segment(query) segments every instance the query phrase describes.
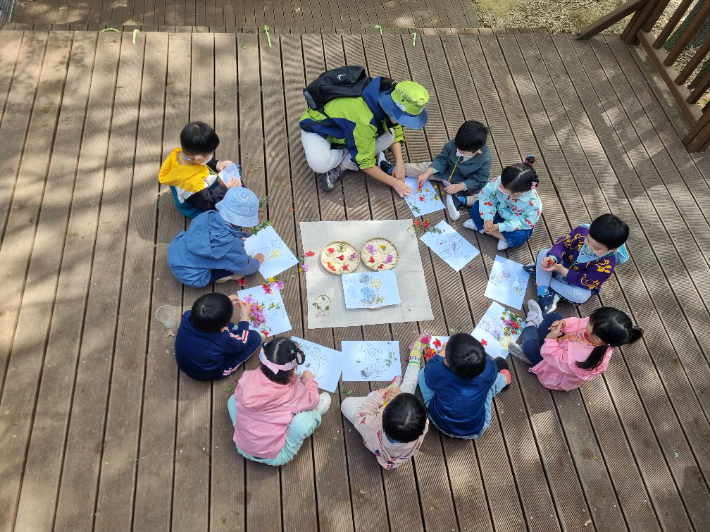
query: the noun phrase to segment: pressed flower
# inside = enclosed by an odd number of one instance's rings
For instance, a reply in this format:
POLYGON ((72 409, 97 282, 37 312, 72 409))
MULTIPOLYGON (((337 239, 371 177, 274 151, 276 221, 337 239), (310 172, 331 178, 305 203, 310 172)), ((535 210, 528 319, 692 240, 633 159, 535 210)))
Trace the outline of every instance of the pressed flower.
POLYGON ((270 286, 266 283, 265 282, 262 286, 266 294, 272 294, 272 290, 270 286))
POLYGON ((371 256, 368 262, 370 263, 374 263, 375 261, 374 257, 371 256))
POLYGON ((335 249, 333 248, 328 248, 327 251, 329 253, 334 253, 335 251, 335 249))
POLYGON ((303 272, 307 272, 309 268, 309 266, 305 264, 304 263, 301 267, 301 268, 303 272))
POLYGON ((425 197, 424 196, 420 196, 419 199, 421 202, 425 201, 425 197))
POLYGON ((384 251, 386 249, 386 245, 382 244, 381 246, 380 244, 380 248, 384 251))
POLYGON ((385 264, 380 264, 378 267, 378 269, 383 269, 384 265, 385 264))
POLYGON ((428 223, 430 222, 424 222, 423 225, 424 228, 427 229, 428 229, 430 224, 428 223))
POLYGON ((393 255, 392 254, 388 254, 384 262, 386 264, 387 264, 391 263, 393 259, 393 255))
POLYGON ((305 254, 306 256, 311 257, 315 255, 315 252, 311 251, 307 251, 305 254))
POLYGON ((349 270, 349 266, 348 264, 344 264, 342 267, 343 272, 344 271, 348 271, 349 270))
POLYGON ((238 279, 238 283, 240 286, 241 287, 245 287, 246 285, 246 279, 238 279))
POLYGON ((481 343, 483 346, 487 346, 488 344, 486 340, 485 339, 481 339, 481 343))
POLYGON ((419 227, 421 223, 420 220, 416 220, 414 223, 415 226, 418 227, 419 227))
POLYGON ((354 252, 349 256, 350 260, 354 260, 357 256, 357 254, 358 253, 354 252))
POLYGON ((440 348, 442 344, 441 343, 441 342, 438 338, 434 340, 433 344, 436 348, 440 348))
POLYGON ((344 254, 342 254, 336 258, 340 259, 339 260, 343 261, 345 258, 344 254))
POLYGON ((366 251, 367 251, 371 254, 373 254, 375 251, 375 249, 373 245, 371 244, 367 244, 369 245, 365 246, 366 251))

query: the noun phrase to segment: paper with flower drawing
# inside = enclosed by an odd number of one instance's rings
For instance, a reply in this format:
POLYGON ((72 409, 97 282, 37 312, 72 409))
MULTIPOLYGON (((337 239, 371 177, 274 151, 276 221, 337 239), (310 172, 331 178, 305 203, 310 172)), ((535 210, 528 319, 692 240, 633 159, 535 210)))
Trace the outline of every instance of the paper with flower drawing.
POLYGON ((463 267, 480 254, 480 251, 453 229, 449 224, 442 220, 436 226, 442 233, 427 232, 420 239, 428 246, 443 260, 456 271, 460 271, 463 267))
POLYGON ((222 170, 218 175, 222 182, 226 184, 234 178, 237 178, 241 183, 240 167, 234 163, 232 163, 222 170))
POLYGON ((508 343, 517 341, 524 328, 524 321, 521 317, 505 308, 496 302, 492 302, 490 306, 471 334, 480 341, 486 340, 489 345, 485 346, 487 353, 494 357, 498 356, 505 357, 507 353, 508 343), (491 340, 499 345, 500 351, 496 350, 495 346, 491 345, 491 340))
POLYGON ((449 341, 450 336, 432 336, 430 340, 429 346, 433 349, 438 353, 443 345, 449 341))
POLYGON ((518 309, 522 308, 524 297, 530 274, 524 271, 523 265, 496 255, 494 264, 492 268, 490 278, 484 295, 489 298, 518 309))
MULTIPOLYGON (((306 255, 304 265, 305 269, 308 317, 306 326, 310 329, 354 326, 434 320, 416 236, 410 230, 413 220, 400 220, 309 222, 300 222, 302 252, 306 255), (346 241, 359 249, 369 240, 377 237, 388 239, 395 245, 399 253, 399 259, 394 269, 401 303, 389 305, 382 308, 346 308, 342 277, 328 273, 320 261, 318 252, 331 242, 346 241), (307 254, 313 250, 313 257, 307 254)), ((361 263, 355 273, 373 273, 361 263)))
POLYGON ((342 341, 342 351, 344 360, 343 373, 343 381, 389 381, 401 374, 401 369, 399 355, 399 342, 380 341, 376 342, 350 341, 342 341))
POLYGON ((237 292, 237 296, 251 304, 250 321, 250 328, 254 330, 260 331, 269 337, 292 329, 285 307, 284 303, 278 290, 273 289, 270 294, 266 293, 263 287, 260 285, 255 287, 237 292))
POLYGON ((332 393, 336 390, 344 364, 344 358, 342 353, 320 345, 294 336, 290 339, 298 344, 300 348, 305 354, 305 363, 296 367, 296 373, 301 374, 307 370, 313 373, 319 388, 332 393))
POLYGON ((363 308, 377 308, 401 303, 395 270, 378 272, 364 272, 341 275, 346 308, 350 309, 363 308))
POLYGON ((406 177, 405 182, 413 190, 410 194, 404 197, 404 199, 412 211, 415 216, 420 216, 429 214, 444 209, 444 205, 437 190, 433 188, 431 182, 427 180, 419 187, 417 178, 406 177))
POLYGON ((268 226, 246 240, 244 246, 247 253, 252 256, 262 252, 265 260, 258 271, 267 279, 275 276, 298 263, 298 260, 280 237, 272 226, 268 226))

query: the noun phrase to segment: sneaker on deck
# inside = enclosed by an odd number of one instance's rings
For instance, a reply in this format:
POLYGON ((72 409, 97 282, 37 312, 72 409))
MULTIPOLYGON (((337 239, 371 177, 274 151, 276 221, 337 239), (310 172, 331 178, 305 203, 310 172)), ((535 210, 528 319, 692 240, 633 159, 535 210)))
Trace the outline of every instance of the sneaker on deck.
POLYGON ((316 175, 320 176, 322 189, 325 191, 329 191, 333 189, 336 183, 344 176, 345 170, 339 165, 325 173, 316 175))
POLYGON ((506 249, 510 246, 509 245, 506 240, 499 240, 497 247, 497 249, 501 251, 506 249))
POLYGON ((545 316, 556 309, 560 296, 550 291, 546 295, 538 296, 537 300, 543 316, 545 316))
POLYGON ((470 220, 466 220, 463 224, 463 228, 464 227, 471 230, 477 230, 480 231, 478 232, 482 234, 485 232, 482 230, 478 230, 475 225, 472 219, 468 219, 470 220))
POLYGON ((381 151, 378 161, 378 165, 381 170, 386 173, 390 175, 391 175, 392 170, 394 165, 390 164, 387 160, 383 153, 381 151))
POLYGON ((528 300, 528 309, 526 321, 526 324, 531 324, 535 326, 535 327, 539 327, 542 320, 543 313, 541 308, 536 301, 532 300, 528 300))
POLYGON ((236 280, 241 279, 245 276, 241 275, 232 274, 232 275, 218 279, 214 281, 217 284, 219 284, 227 282, 231 280, 236 280))
POLYGON ((523 270, 533 276, 533 280, 535 279, 536 271, 536 265, 535 263, 531 263, 523 266, 523 270))
POLYGON ((510 342, 508 345, 508 353, 513 357, 520 360, 525 363, 529 365, 531 364, 530 360, 526 357, 522 349, 519 345, 514 342, 510 342))
POLYGON ((451 219, 455 221, 461 216, 459 210, 461 206, 461 202, 457 198, 451 194, 447 194, 445 200, 448 212, 451 219))
POLYGON ((320 400, 318 404, 315 408, 319 413, 319 414, 323 415, 327 412, 331 405, 332 400, 330 395, 326 392, 322 392, 320 395, 320 400))

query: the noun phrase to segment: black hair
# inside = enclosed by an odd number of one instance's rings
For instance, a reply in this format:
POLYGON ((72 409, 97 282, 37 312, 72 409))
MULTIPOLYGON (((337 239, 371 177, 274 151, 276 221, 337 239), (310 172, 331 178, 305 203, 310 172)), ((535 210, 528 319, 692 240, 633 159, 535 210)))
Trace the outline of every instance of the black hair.
POLYGON ((480 122, 471 120, 472 121, 467 121, 459 128, 454 141, 456 148, 459 150, 469 151, 474 153, 481 149, 486 143, 488 133, 488 129, 482 124, 480 122))
POLYGON ((383 77, 380 81, 380 90, 387 91, 393 91, 397 83, 393 80, 387 77, 383 77))
POLYGON ((401 393, 392 399, 385 408, 383 412, 382 423, 382 427, 386 435, 397 442, 404 443, 415 441, 422 435, 425 429, 427 417, 426 409, 422 403, 415 395, 408 393, 401 393))
POLYGON ((596 346, 585 361, 576 363, 580 369, 592 370, 599 366, 608 348, 634 343, 642 337, 644 332, 642 328, 633 325, 630 318, 623 311, 610 307, 599 307, 588 317, 592 327, 592 334, 605 344, 596 346))
POLYGON ((539 183, 538 175, 532 166, 536 159, 534 155, 529 155, 523 163, 518 163, 504 168, 501 174, 501 185, 513 193, 520 193, 530 191, 533 187, 533 183, 539 183))
POLYGON ((591 224, 589 230, 589 235, 596 241, 610 249, 614 249, 618 248, 625 243, 629 235, 629 227, 625 222, 613 214, 607 213, 596 218, 591 224))
MULTIPOLYGON (((263 345, 265 356, 269 361, 279 365, 283 365, 295 360, 300 353, 303 361, 306 355, 300 349, 296 343, 287 338, 282 337, 278 337, 269 341, 263 345)), ((262 364, 261 370, 267 378, 273 382, 280 384, 289 384, 295 369, 287 371, 280 370, 274 374, 271 369, 262 364)))
POLYGON ((184 127, 180 134, 180 141, 183 152, 189 155, 201 155, 205 156, 214 152, 219 145, 220 139, 212 127, 205 123, 200 121, 196 121, 188 124, 184 127))
POLYGON ((462 378, 472 379, 482 373, 485 368, 487 357, 485 350, 481 343, 471 335, 463 333, 456 333, 450 337, 446 345, 445 358, 451 371, 456 375, 462 378))
POLYGON ((228 324, 232 318, 234 307, 232 302, 229 297, 221 293, 209 293, 203 295, 196 300, 192 307, 191 316, 191 320, 194 326, 199 330, 206 333, 210 333, 217 332, 228 324))

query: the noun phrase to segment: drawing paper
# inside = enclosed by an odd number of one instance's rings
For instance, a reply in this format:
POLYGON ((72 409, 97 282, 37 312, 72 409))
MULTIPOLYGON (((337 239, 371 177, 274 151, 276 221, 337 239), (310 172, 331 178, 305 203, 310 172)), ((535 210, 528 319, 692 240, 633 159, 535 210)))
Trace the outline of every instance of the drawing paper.
POLYGON ((523 265, 499 256, 496 256, 494 264, 491 271, 491 275, 486 289, 485 296, 489 298, 518 309, 522 308, 524 297, 530 274, 523 270, 523 265))
POLYGON ((449 224, 443 220, 435 226, 442 231, 441 233, 427 232, 420 239, 428 246, 443 260, 457 272, 461 269, 478 255, 480 251, 453 229, 449 224))
POLYGON ((293 253, 278 235, 271 225, 259 231, 256 235, 250 236, 244 243, 245 250, 249 255, 253 256, 259 253, 263 253, 265 259, 264 263, 260 266, 259 271, 265 279, 274 277, 299 262, 293 253))
POLYGON ((236 178, 241 182, 240 167, 234 163, 232 163, 219 173, 218 176, 224 184, 228 183, 231 179, 236 178))
POLYGON ((261 285, 259 286, 237 292, 239 298, 244 300, 248 297, 257 302, 266 319, 265 323, 261 324, 256 324, 253 318, 250 318, 250 329, 264 332, 269 337, 292 329, 281 295, 278 290, 273 290, 271 294, 267 294, 261 285))
POLYGON ((500 357, 505 358, 508 350, 504 351, 498 340, 489 333, 481 329, 474 329, 472 336, 481 342, 487 354, 494 358, 500 357))
POLYGON ((448 342, 450 336, 432 336, 428 345, 438 353, 443 345, 448 342), (438 344, 437 342, 438 339, 438 344))
POLYGON ((343 381, 390 381, 395 377, 401 374, 399 351, 399 342, 381 341, 377 342, 351 341, 342 341, 342 351, 344 360, 343 373, 343 381))
POLYGON ((438 191, 434 188, 429 180, 425 181, 419 189, 417 178, 406 177, 405 182, 413 190, 410 194, 404 197, 404 199, 412 211, 415 216, 421 216, 444 209, 444 203, 442 202, 438 191))
POLYGON ((336 390, 343 366, 344 360, 342 353, 320 345, 294 336, 290 339, 298 344, 300 348, 305 354, 305 363, 296 367, 296 373, 300 375, 307 370, 313 373, 319 388, 332 393, 336 390))
POLYGON ((371 308, 377 308, 401 303, 395 271, 390 270, 379 272, 364 272, 341 275, 345 300, 346 309, 371 308))
MULTIPOLYGON (((497 303, 493 302, 476 326, 471 335, 480 340, 484 338, 488 339, 492 338, 499 344, 501 351, 498 356, 506 356, 509 342, 516 342, 522 333, 525 326, 524 321, 521 317, 497 303)), ((490 355, 495 357, 493 349, 489 350, 485 348, 490 355)))

